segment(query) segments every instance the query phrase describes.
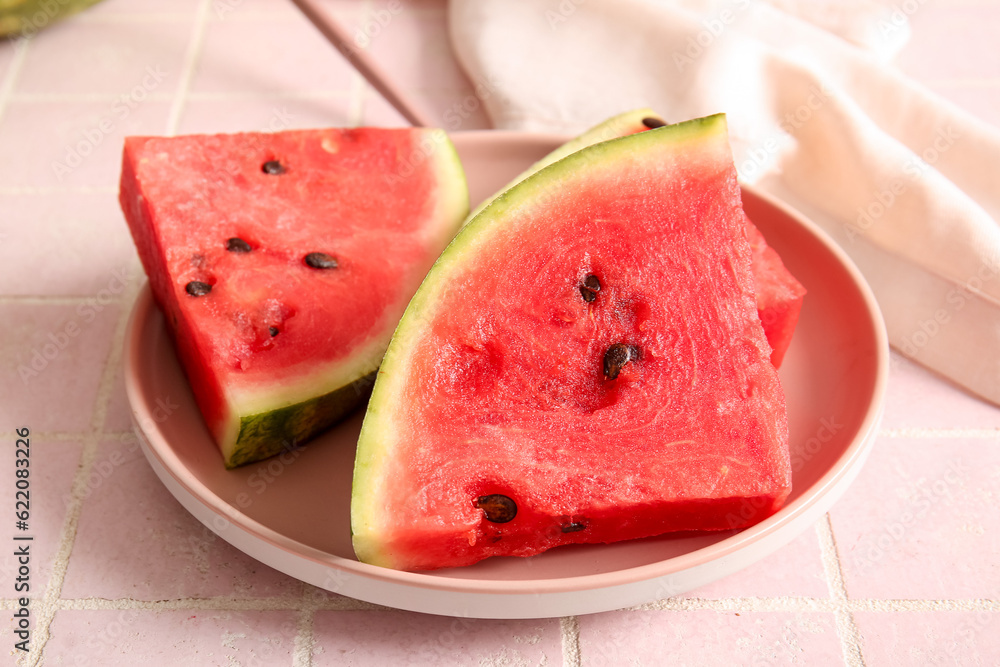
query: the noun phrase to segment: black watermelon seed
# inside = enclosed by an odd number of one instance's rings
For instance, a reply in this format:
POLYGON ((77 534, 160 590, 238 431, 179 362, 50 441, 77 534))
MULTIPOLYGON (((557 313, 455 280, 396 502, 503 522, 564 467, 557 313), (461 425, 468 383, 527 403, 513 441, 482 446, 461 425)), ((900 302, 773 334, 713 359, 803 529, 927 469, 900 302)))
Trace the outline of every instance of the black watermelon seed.
POLYGON ((665 121, 659 118, 653 117, 647 117, 642 119, 642 124, 649 129, 653 129, 667 125, 665 121))
POLYGON ((596 293, 601 290, 601 284, 599 280, 595 275, 591 274, 586 277, 583 284, 579 288, 582 296, 587 303, 593 302, 596 298, 596 293))
POLYGON ((262 165, 262 171, 267 174, 272 175, 280 175, 285 173, 286 169, 279 160, 269 160, 262 165))
POLYGON ((226 247, 229 252, 247 253, 251 251, 251 246, 245 241, 237 237, 228 238, 226 247))
POLYGON ((272 337, 276 336, 279 332, 278 328, 273 326, 269 326, 269 332, 272 337))
POLYGON ((312 268, 321 269, 333 269, 338 267, 338 262, 334 257, 326 253, 318 252, 313 252, 305 255, 305 263, 312 268))
POLYGON ((638 349, 633 346, 626 345, 621 343, 616 343, 609 347, 604 356, 603 363, 604 373, 608 380, 613 380, 617 378, 622 368, 629 362, 638 358, 638 349))
POLYGON ((198 297, 206 295, 212 290, 212 286, 210 284, 200 281, 191 281, 186 285, 185 289, 188 294, 192 296, 198 297))
POLYGON ((572 523, 564 524, 561 528, 561 533, 567 533, 578 532, 583 530, 587 527, 585 524, 578 522, 570 522, 572 523))
POLYGON ((494 523, 505 523, 514 519, 517 513, 517 504, 510 498, 501 494, 490 494, 478 498, 476 502, 476 507, 482 510, 488 520, 494 523))

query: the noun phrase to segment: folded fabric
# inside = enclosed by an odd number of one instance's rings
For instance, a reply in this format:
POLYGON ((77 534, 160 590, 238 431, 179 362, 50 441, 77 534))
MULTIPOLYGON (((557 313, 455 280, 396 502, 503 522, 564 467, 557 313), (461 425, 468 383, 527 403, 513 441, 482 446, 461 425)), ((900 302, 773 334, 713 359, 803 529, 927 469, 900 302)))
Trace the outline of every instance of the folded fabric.
POLYGON ((452 0, 450 7, 451 38, 460 61, 484 95, 484 106, 498 128, 576 132, 626 109, 650 106, 672 122, 723 111, 728 115, 735 160, 742 179, 782 199, 822 226, 855 261, 872 287, 886 322, 891 344, 903 354, 947 376, 994 403, 1000 403, 1000 213, 1000 194, 995 174, 1000 165, 1000 132, 920 87, 886 63, 908 35, 904 11, 862 2, 844 3, 670 0, 452 0))

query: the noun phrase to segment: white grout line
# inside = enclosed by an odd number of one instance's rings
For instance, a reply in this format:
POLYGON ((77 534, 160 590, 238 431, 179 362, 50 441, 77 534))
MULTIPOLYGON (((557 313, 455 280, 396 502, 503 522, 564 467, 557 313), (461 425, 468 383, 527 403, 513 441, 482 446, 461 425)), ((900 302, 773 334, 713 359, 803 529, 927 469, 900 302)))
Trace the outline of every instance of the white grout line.
POLYGON ((171 136, 176 134, 187 99, 194 74, 201 52, 208 23, 208 15, 212 0, 202 0, 196 11, 194 27, 191 34, 187 52, 185 54, 181 76, 170 111, 167 122, 166 135, 171 136))
POLYGON ((315 613, 318 607, 317 603, 311 598, 308 584, 303 584, 303 593, 300 602, 300 610, 294 644, 292 667, 312 667, 312 657, 315 645, 314 626, 315 613))
MULTIPOLYGON (((96 93, 26 92, 18 92, 11 95, 11 101, 31 103, 63 102, 86 102, 112 104, 121 98, 122 92, 109 91, 96 93)), ((142 102, 152 101, 161 102, 167 102, 173 100, 173 95, 168 93, 147 92, 142 102)))
MULTIPOLYGON (((352 67, 351 76, 351 99, 348 114, 348 127, 359 127, 365 124, 365 101, 372 93, 372 89, 362 75, 352 67)), ((361 25, 372 15, 372 0, 363 0, 360 6, 358 20, 361 25)))
MULTIPOLYGON (((304 89, 304 90, 266 91, 245 90, 227 91, 188 91, 186 101, 253 101, 339 99, 345 99, 354 94, 352 90, 325 89, 319 90, 304 89)), ((30 103, 47 102, 112 102, 119 98, 120 93, 11 93, 10 100, 30 103)), ((172 102, 176 100, 176 93, 149 93, 143 101, 172 102)))
MULTIPOLYGON (((137 14, 114 14, 104 13, 96 14, 84 12, 73 17, 74 21, 90 24, 148 23, 171 22, 183 22, 190 19, 190 13, 166 12, 137 14)), ((303 19, 295 10, 263 10, 240 10, 224 16, 220 19, 213 14, 210 20, 217 23, 240 22, 252 23, 256 22, 295 21, 303 19)), ((406 7, 407 14, 415 16, 433 16, 442 14, 442 9, 430 7, 406 7)), ((330 10, 337 15, 349 14, 356 10, 335 7, 330 10)))
POLYGON ((560 619, 561 642, 562 648, 562 663, 563 667, 580 667, 582 664, 580 644, 580 634, 579 621, 576 616, 568 616, 560 619))
POLYGON ((707 598, 671 598, 659 600, 630 608, 627 611, 709 611, 782 612, 831 612, 837 609, 839 603, 827 598, 814 598, 789 596, 776 598, 760 597, 707 598))
POLYGON ((92 13, 84 11, 72 17, 72 21, 88 24, 153 23, 174 22, 178 23, 190 21, 191 17, 190 12, 156 12, 128 14, 92 13))
MULTIPOLYGON (((201 610, 236 611, 301 611, 304 607, 314 611, 377 611, 390 609, 378 605, 341 596, 313 600, 308 594, 301 596, 249 598, 222 596, 204 598, 183 598, 159 600, 144 600, 129 598, 120 598, 114 599, 90 597, 58 600, 56 605, 58 609, 88 610, 137 610, 156 611, 201 610)), ((9 603, 13 605, 15 601, 10 599, 9 603)))
MULTIPOLYGON (((228 611, 302 611, 307 604, 313 613, 320 611, 396 611, 390 608, 342 596, 318 603, 305 602, 299 597, 244 598, 221 596, 209 598, 181 598, 162 600, 145 600, 129 598, 60 598, 54 603, 57 610, 133 610, 160 611, 209 610, 228 611)), ((675 598, 656 601, 620 610, 621 612, 668 611, 686 612, 703 611, 762 613, 782 612, 831 613, 844 606, 845 602, 826 598, 790 597, 675 598)), ((851 599, 846 601, 846 607, 850 611, 882 614, 943 612, 964 613, 987 612, 1000 614, 1000 599, 851 599)), ((560 619, 561 627, 568 633, 563 637, 574 641, 575 616, 560 619)), ((16 598, 0 598, 0 609, 14 609, 19 606, 16 598)))
POLYGON ((17 195, 47 196, 55 194, 118 194, 118 186, 6 186, 0 185, 0 195, 6 196, 17 195))
MULTIPOLYGON (((82 439, 84 444, 76 474, 74 478, 57 551, 52 564, 48 583, 36 618, 31 649, 27 657, 27 664, 33 667, 41 663, 45 646, 50 636, 50 627, 56 613, 75 540, 90 473, 97 455, 98 446, 103 439, 102 427, 105 420, 113 391, 113 385, 121 359, 124 340, 130 309, 123 308, 118 318, 109 353, 105 361, 96 397, 90 430, 82 439)), ((132 286, 124 292, 133 299, 140 287, 132 286)))
POLYGON ((852 611, 877 612, 881 613, 902 612, 935 612, 939 611, 954 612, 1000 612, 1000 600, 981 599, 953 600, 933 600, 869 599, 851 600, 849 605, 852 611))
POLYGON ((224 91, 188 92, 188 101, 274 101, 297 100, 315 100, 348 99, 354 94, 353 88, 346 90, 297 90, 275 91, 224 91))
POLYGON ((351 95, 348 112, 347 126, 352 127, 360 127, 367 124, 365 121, 365 110, 366 106, 365 101, 371 94, 371 88, 358 72, 352 72, 351 77, 351 95))
POLYGON ((74 306, 95 304, 99 301, 101 306, 106 307, 128 303, 121 295, 105 299, 96 295, 12 295, 0 295, 0 305, 26 305, 49 306, 74 306))
MULTIPOLYGON (((46 445, 50 442, 58 442, 77 443, 87 437, 88 433, 83 431, 75 432, 60 432, 54 431, 50 432, 40 431, 39 432, 31 431, 31 439, 34 441, 44 442, 46 445)), ((104 437, 111 439, 115 438, 119 438, 132 432, 112 431, 104 434, 104 437)), ((17 437, 14 431, 6 433, 0 433, 0 439, 13 439, 17 437)))
POLYGON ((837 632, 840 639, 845 664, 851 667, 864 667, 865 664, 860 645, 860 637, 849 601, 841 563, 829 514, 826 514, 824 519, 815 525, 821 548, 822 562, 834 607, 833 612, 836 620, 837 632))

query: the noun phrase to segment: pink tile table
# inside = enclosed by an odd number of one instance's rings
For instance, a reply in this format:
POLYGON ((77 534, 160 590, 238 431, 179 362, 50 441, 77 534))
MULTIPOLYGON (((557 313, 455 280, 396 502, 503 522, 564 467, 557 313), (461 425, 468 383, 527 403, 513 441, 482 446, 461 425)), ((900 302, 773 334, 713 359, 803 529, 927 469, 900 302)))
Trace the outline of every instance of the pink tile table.
MULTIPOLYGON (((121 369, 125 321, 143 277, 115 199, 122 136, 137 133, 167 134, 343 125, 401 125, 405 123, 322 39, 288 2, 280 0, 109 0, 26 41, 0 42, 0 433, 6 442, 0 477, 12 489, 15 429, 32 429, 31 652, 15 651, 17 557, 5 545, 0 556, 0 665, 467 665, 846 664, 851 665, 1000 664, 1000 411, 900 357, 893 359, 885 418, 873 454, 858 480, 829 514, 792 543, 751 568, 698 590, 631 609, 560 619, 497 621, 439 617, 386 609, 325 592, 266 567, 221 540, 190 516, 157 480, 131 435, 121 369)), ((910 16, 914 36, 896 62, 903 71, 987 122, 1000 124, 1000 1, 919 0, 910 16)), ((489 127, 449 46, 444 0, 392 2, 393 20, 366 37, 366 48, 449 130, 489 127)), ((327 0, 322 4, 353 28, 363 27, 389 6, 387 0, 327 0)))

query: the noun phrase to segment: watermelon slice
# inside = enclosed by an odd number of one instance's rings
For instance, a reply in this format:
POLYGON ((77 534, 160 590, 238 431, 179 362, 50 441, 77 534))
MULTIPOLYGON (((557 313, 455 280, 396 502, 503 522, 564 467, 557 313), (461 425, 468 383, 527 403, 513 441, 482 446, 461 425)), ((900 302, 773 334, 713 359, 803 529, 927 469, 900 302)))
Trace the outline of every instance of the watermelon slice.
POLYGON ((160 138, 130 137, 125 141, 120 201, 156 299, 166 319, 201 412, 229 468, 265 458, 304 441, 343 417, 363 401, 396 323, 429 267, 457 230, 469 209, 463 170, 448 137, 440 130, 361 128, 160 138))
POLYGON ((677 531, 739 528, 762 520, 783 505, 791 484, 784 397, 755 305, 751 254, 723 115, 669 126, 594 145, 551 165, 500 196, 458 235, 429 273, 398 326, 377 379, 359 440, 352 497, 352 537, 359 560, 388 567, 415 570, 465 565, 496 555, 529 556, 562 544, 610 542, 677 531))
MULTIPOLYGON (((772 349, 771 360, 775 367, 780 367, 795 330, 806 290, 785 267, 778 253, 768 246, 764 237, 748 217, 743 216, 752 250, 752 263, 759 316, 772 349)), ((660 115, 648 108, 641 108, 614 116, 559 147, 513 179, 500 193, 545 167, 581 149, 603 141, 626 136, 666 125, 660 115)), ((467 218, 467 222, 484 209, 493 199, 483 203, 467 218)))
POLYGON ((764 236, 748 217, 744 215, 745 229, 752 253, 752 265, 758 313, 771 348, 771 362, 776 368, 780 367, 791 341, 798 321, 806 290, 784 265, 778 253, 768 245, 764 236))

